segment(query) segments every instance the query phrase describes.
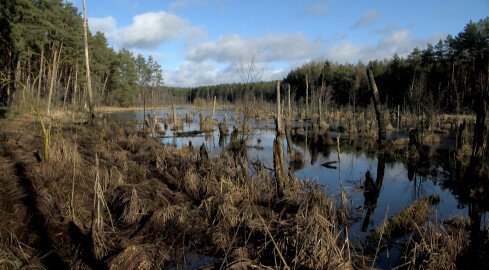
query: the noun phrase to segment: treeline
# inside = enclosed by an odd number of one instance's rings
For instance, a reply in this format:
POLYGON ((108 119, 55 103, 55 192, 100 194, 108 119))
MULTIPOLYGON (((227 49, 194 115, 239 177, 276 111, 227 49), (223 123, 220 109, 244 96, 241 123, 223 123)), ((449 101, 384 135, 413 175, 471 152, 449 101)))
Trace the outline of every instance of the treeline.
POLYGON ((371 97, 369 90, 366 68, 372 69, 377 84, 380 91, 382 103, 390 107, 399 107, 419 113, 429 110, 436 110, 440 112, 454 112, 460 110, 472 108, 478 100, 487 101, 489 78, 489 17, 476 23, 470 21, 461 32, 455 37, 448 35, 445 40, 440 40, 436 45, 428 44, 426 49, 421 50, 416 48, 405 58, 395 55, 390 59, 382 61, 371 61, 366 65, 360 62, 356 65, 348 64, 339 64, 328 61, 322 62, 312 62, 290 72, 283 82, 290 84, 296 92, 299 99, 304 99, 306 95, 306 76, 309 84, 309 99, 316 100, 321 96, 325 104, 331 104, 337 106, 364 106, 370 103, 371 97))
MULTIPOLYGON (((83 19, 81 14, 72 3, 61 0, 0 0, 0 48, 2 52, 0 56, 0 105, 9 105, 22 102, 27 90, 31 93, 36 103, 45 102, 51 92, 53 106, 65 106, 72 104, 85 105, 87 98, 83 41, 83 19)), ((161 66, 150 56, 146 59, 141 54, 137 56, 125 49, 116 52, 110 47, 103 33, 97 32, 88 36, 89 52, 92 86, 96 103, 119 106, 142 105, 146 99, 154 103, 167 98, 162 88, 163 81, 161 66)))
POLYGON ((194 88, 168 88, 175 97, 183 97, 179 100, 185 100, 189 103, 200 103, 197 105, 202 105, 201 102, 211 102, 215 96, 217 101, 222 104, 242 104, 247 101, 256 104, 256 102, 265 102, 274 101, 276 96, 275 83, 274 81, 263 81, 261 82, 254 82, 246 84, 244 83, 234 83, 215 85, 192 87, 194 88))

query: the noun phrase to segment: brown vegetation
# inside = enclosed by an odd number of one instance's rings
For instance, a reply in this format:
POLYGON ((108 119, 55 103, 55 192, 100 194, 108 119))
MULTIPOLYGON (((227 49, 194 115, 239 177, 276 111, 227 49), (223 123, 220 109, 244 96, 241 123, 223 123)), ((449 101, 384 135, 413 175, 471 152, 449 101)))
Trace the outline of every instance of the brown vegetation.
POLYGON ((13 269, 23 267, 118 269, 153 268, 165 268, 191 252, 216 258, 214 265, 229 268, 240 266, 257 268, 278 267, 292 267, 309 269, 348 268, 352 266, 351 257, 339 237, 334 200, 326 195, 321 186, 312 182, 290 179, 290 195, 278 200, 273 176, 262 168, 255 168, 255 173, 244 181, 238 181, 237 174, 232 153, 224 152, 218 156, 205 159, 191 148, 174 149, 151 138, 117 127, 100 126, 92 127, 60 122, 52 123, 49 161, 33 154, 44 148, 40 124, 30 120, 0 120, 3 128, 0 132, 1 147, 0 232, 0 268, 13 269))

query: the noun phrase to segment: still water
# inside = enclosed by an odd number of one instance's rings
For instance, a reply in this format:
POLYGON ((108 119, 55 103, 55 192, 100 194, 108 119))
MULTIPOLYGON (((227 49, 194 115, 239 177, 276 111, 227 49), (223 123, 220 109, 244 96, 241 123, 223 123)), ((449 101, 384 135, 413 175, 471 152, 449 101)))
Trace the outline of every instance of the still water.
MULTIPOLYGON (((342 183, 348 199, 352 204, 353 213, 358 219, 349 230, 350 240, 359 242, 367 236, 372 229, 381 225, 385 216, 390 217, 404 208, 417 199, 432 195, 439 195, 440 199, 439 203, 431 207, 431 211, 436 214, 439 220, 460 216, 468 216, 468 208, 466 204, 459 202, 455 192, 447 187, 447 182, 450 178, 450 161, 453 157, 450 152, 454 144, 454 138, 449 134, 442 134, 440 143, 432 146, 435 152, 433 158, 416 168, 411 167, 404 163, 396 161, 385 163, 384 176, 378 184, 378 193, 373 198, 365 196, 363 190, 366 172, 369 171, 375 181, 379 162, 372 150, 372 143, 359 138, 349 138, 347 134, 340 133, 340 163, 331 164, 334 168, 328 168, 322 165, 332 161, 338 161, 338 152, 336 146, 323 147, 319 148, 307 146, 304 139, 310 124, 294 122, 292 129, 306 129, 297 131, 292 137, 293 148, 304 154, 305 158, 303 166, 293 171, 293 175, 301 179, 308 179, 316 180, 325 185, 327 193, 333 196, 340 196, 340 173, 342 183), (368 207, 371 212, 367 215, 368 207)), ((262 163, 265 167, 273 168, 273 156, 272 147, 275 136, 273 119, 257 121, 250 119, 246 121, 251 128, 248 143, 248 161, 262 163)), ((215 155, 219 154, 229 142, 229 136, 220 141, 218 129, 208 134, 188 137, 176 137, 170 128, 165 135, 160 138, 161 142, 174 145, 178 147, 185 146, 191 142, 194 147, 199 147, 203 142, 209 152, 215 155)), ((193 123, 184 123, 184 131, 200 130, 199 113, 204 117, 212 114, 212 110, 202 110, 196 111, 187 107, 177 108, 178 117, 182 117, 182 113, 190 114, 193 119, 193 123)), ((123 121, 134 120, 139 121, 143 120, 143 111, 125 111, 111 114, 112 119, 123 121)), ((243 115, 234 115, 234 110, 218 110, 215 114, 215 119, 222 121, 226 115, 231 131, 233 126, 242 126, 235 121, 243 115)), ((167 117, 174 112, 170 110, 145 111, 152 115, 167 117)), ((388 139, 404 137, 408 136, 406 131, 395 131, 387 134, 388 139)), ((389 259, 385 255, 381 267, 388 267, 390 263, 395 263, 395 258, 389 259)), ((485 227, 488 221, 484 212, 481 225, 485 227)), ((285 167, 288 168, 289 160, 285 153, 285 167)), ((330 135, 334 139, 338 133, 331 131, 330 135)), ((332 126, 341 126, 341 123, 328 123, 332 126)), ((287 143, 285 138, 282 143, 285 150, 287 143)))

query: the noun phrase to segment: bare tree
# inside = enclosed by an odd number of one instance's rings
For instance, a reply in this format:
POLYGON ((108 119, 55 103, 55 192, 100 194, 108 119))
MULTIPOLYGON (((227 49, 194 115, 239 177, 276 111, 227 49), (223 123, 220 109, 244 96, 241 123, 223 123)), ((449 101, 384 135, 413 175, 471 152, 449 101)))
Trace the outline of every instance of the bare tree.
POLYGON ((91 81, 89 62, 88 42, 87 39, 87 22, 86 7, 85 0, 83 0, 84 20, 84 39, 85 59, 86 69, 87 83, 87 87, 89 98, 89 102, 90 120, 91 122, 95 120, 94 105, 91 81))
POLYGON ((246 86, 246 90, 244 94, 245 112, 249 111, 248 110, 248 106, 249 102, 254 95, 254 92, 250 84, 260 80, 263 74, 263 68, 259 68, 257 64, 257 58, 255 53, 251 53, 249 61, 247 61, 241 57, 240 57, 239 61, 235 62, 234 65, 235 72, 238 74, 242 82, 246 86))

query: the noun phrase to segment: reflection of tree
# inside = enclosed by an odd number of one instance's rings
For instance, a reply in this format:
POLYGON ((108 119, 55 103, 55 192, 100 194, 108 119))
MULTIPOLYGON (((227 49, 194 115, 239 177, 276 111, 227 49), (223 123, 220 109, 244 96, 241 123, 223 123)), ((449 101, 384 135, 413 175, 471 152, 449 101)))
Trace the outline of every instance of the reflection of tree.
POLYGON ((219 138, 219 145, 221 148, 225 146, 227 139, 228 136, 224 135, 220 135, 219 138))
POLYGON ((370 174, 370 171, 367 171, 365 175, 364 190, 365 188, 364 195, 364 206, 367 210, 366 216, 362 224, 362 228, 361 229, 364 233, 367 229, 374 212, 374 211, 377 206, 377 202, 382 186, 384 176, 385 168, 385 160, 382 158, 378 158, 377 171, 377 175, 374 183, 373 179, 370 174))
POLYGON ((428 175, 429 169, 431 165, 429 163, 427 167, 426 166, 418 163, 409 162, 407 163, 408 179, 411 183, 412 181, 412 199, 413 201, 421 198, 426 196, 426 191, 424 187, 425 180, 426 180, 428 175))
POLYGON ((480 230, 481 216, 482 212, 489 211, 489 177, 487 174, 487 168, 483 170, 484 165, 474 166, 476 165, 469 165, 466 169, 459 166, 452 173, 451 180, 445 181, 444 186, 450 189, 458 200, 460 204, 468 206, 469 213, 469 217, 471 221, 470 235, 471 245, 478 246, 480 238, 479 236, 480 230), (480 172, 485 170, 485 176, 481 177, 480 172))
POLYGON ((451 189, 453 193, 461 204, 468 205, 469 209, 469 217, 471 221, 470 234, 470 246, 473 248, 478 248, 480 243, 480 230, 481 216, 482 212, 489 211, 489 170, 485 154, 486 126, 486 112, 481 99, 476 106, 477 113, 476 120, 476 124, 474 130, 474 137, 472 145, 473 150, 468 167, 464 169, 461 163, 457 165, 455 171, 452 175, 452 179, 445 182, 445 186, 451 189))

